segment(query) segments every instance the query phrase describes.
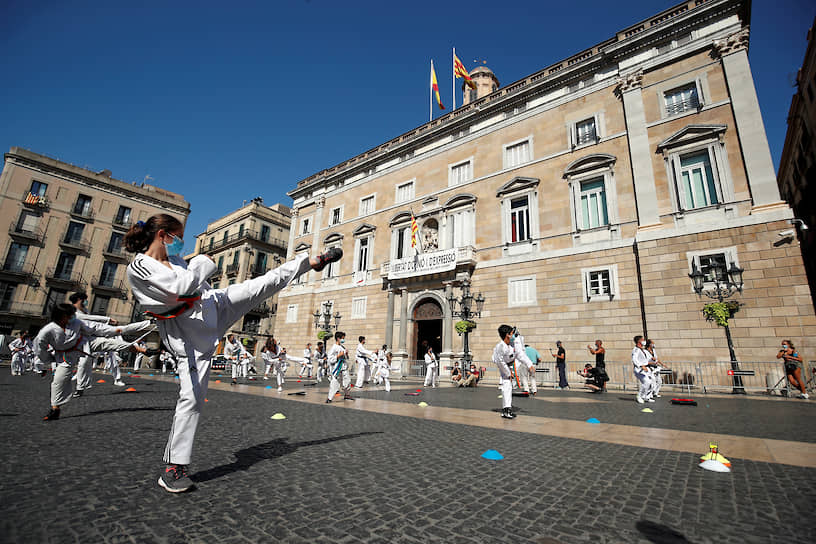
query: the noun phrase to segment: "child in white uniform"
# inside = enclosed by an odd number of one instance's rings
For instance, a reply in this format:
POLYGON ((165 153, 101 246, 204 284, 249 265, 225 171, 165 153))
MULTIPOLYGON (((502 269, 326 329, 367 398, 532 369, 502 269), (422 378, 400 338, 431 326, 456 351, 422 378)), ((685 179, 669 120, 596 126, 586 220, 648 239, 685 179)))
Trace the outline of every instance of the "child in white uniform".
POLYGON ((20 375, 24 374, 27 365, 27 361, 29 357, 33 352, 28 332, 21 332, 19 337, 11 342, 8 349, 12 352, 11 371, 11 375, 20 375))
POLYGON ((224 346, 224 356, 231 366, 232 385, 237 384, 237 378, 240 374, 240 363, 239 358, 241 350, 241 347, 233 334, 228 334, 224 346))
POLYGON ((327 358, 330 375, 330 386, 326 403, 331 403, 336 393, 342 390, 344 394, 344 400, 355 400, 349 395, 350 383, 350 377, 348 369, 348 353, 343 344, 345 343, 345 333, 341 331, 337 331, 334 336, 335 338, 335 345, 328 351, 327 358))
POLYGON ((386 392, 390 392, 391 388, 389 379, 390 375, 390 363, 388 355, 387 345, 383 345, 378 354, 378 364, 377 373, 384 383, 385 389, 386 392))
POLYGON ((515 354, 515 350, 512 344, 513 328, 508 325, 501 325, 498 329, 498 333, 501 339, 499 343, 495 346, 492 358, 498 369, 501 379, 502 401, 502 406, 501 417, 511 419, 516 417, 512 410, 512 386, 510 366, 514 365, 515 354))
POLYGON ((640 381, 639 392, 636 398, 637 402, 641 404, 647 402, 655 402, 651 397, 652 381, 649 366, 649 358, 644 348, 643 336, 638 335, 633 338, 635 345, 632 351, 632 358, 633 368, 635 376, 640 381))
POLYGON ((514 331, 513 345, 515 354, 515 359, 516 363, 515 368, 517 375, 520 379, 521 385, 524 391, 533 395, 537 394, 536 374, 536 369, 535 364, 527 355, 524 342, 524 338, 516 328, 514 331))
POLYGON ((364 383, 370 379, 370 367, 371 363, 375 358, 373 353, 365 348, 365 337, 361 335, 358 339, 359 343, 356 349, 357 379, 355 387, 359 389, 363 387, 364 383))
POLYGON ((312 370, 313 366, 312 361, 312 354, 311 343, 307 343, 307 344, 303 352, 303 362, 302 360, 299 373, 299 377, 306 375, 307 378, 311 379, 312 375, 312 370))
POLYGON ((431 346, 428 347, 424 357, 427 369, 424 384, 425 387, 431 386, 433 388, 437 387, 438 379, 438 362, 431 346))
POLYGON ((126 270, 134 296, 146 313, 157 318, 160 336, 164 344, 178 360, 180 394, 164 456, 167 467, 159 479, 159 485, 171 492, 186 492, 193 484, 187 473, 198 421, 207 391, 210 363, 218 342, 232 324, 260 303, 269 298, 308 270, 322 270, 327 263, 339 260, 343 251, 335 247, 315 258, 302 253, 291 261, 259 277, 221 289, 214 289, 205 281, 216 271, 216 265, 208 255, 197 255, 187 264, 182 257, 184 227, 177 218, 166 214, 157 214, 145 222, 139 221, 127 233, 124 240, 127 250, 137 254, 126 270))

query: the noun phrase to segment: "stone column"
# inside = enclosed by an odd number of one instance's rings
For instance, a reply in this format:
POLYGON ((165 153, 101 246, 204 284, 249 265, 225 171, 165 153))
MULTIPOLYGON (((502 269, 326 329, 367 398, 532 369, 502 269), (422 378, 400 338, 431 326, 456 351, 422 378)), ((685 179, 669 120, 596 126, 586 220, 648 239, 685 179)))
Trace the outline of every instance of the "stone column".
POLYGON ((618 91, 622 99, 627 130, 629 151, 637 206, 639 229, 659 228, 660 224, 652 160, 652 153, 649 142, 641 88, 643 73, 639 71, 622 77, 618 87, 618 91))
POLYGON ((294 241, 295 241, 299 212, 298 208, 292 210, 291 218, 289 236, 286 258, 287 261, 291 260, 294 256, 294 241))
POLYGON ((753 212, 785 205, 781 201, 776 177, 747 54, 749 35, 749 29, 745 28, 740 31, 714 43, 714 52, 721 57, 722 62, 746 173, 753 201, 753 212))
MULTIPOLYGON (((322 224, 322 217, 326 200, 324 196, 321 196, 316 199, 316 210, 313 222, 313 232, 311 252, 312 255, 317 255, 321 252, 320 235, 320 227, 322 224)), ((322 272, 310 271, 310 280, 313 282, 318 281, 322 276, 322 272)))
POLYGON ((451 310, 448 301, 453 291, 453 282, 444 282, 445 289, 444 292, 445 303, 443 305, 443 319, 442 342, 442 349, 441 358, 448 360, 448 366, 451 366, 451 361, 453 357, 452 346, 452 327, 453 327, 451 310))
POLYGON ((394 320, 393 316, 394 312, 394 301, 395 295, 394 290, 389 283, 387 293, 388 292, 385 337, 385 343, 392 352, 392 356, 394 351, 392 343, 393 341, 393 330, 394 320))
POLYGON ((409 368, 407 346, 407 338, 408 304, 407 288, 400 288, 401 304, 400 329, 398 351, 397 353, 401 360, 402 375, 407 375, 410 369, 409 368))

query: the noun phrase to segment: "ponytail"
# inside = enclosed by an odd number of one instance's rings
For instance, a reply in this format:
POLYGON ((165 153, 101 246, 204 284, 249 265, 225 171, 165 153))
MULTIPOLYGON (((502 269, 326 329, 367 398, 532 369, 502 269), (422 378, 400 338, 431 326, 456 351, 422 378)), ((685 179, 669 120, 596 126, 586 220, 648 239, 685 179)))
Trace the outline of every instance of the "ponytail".
POLYGON ((153 241, 159 230, 171 231, 179 229, 183 227, 182 223, 176 218, 167 214, 158 214, 152 216, 146 221, 139 221, 130 228, 123 239, 126 250, 133 253, 140 253, 146 251, 153 241))

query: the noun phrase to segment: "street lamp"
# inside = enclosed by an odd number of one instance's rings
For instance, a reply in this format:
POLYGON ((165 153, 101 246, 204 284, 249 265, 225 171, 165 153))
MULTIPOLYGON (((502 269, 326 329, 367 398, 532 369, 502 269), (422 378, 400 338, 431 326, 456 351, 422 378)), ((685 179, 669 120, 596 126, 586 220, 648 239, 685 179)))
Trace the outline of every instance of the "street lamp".
POLYGON ((313 315, 315 328, 329 333, 333 330, 337 330, 339 327, 339 322, 342 317, 340 313, 336 311, 332 316, 332 303, 329 301, 324 301, 319 309, 316 310, 313 315), (334 324, 330 323, 332 318, 334 319, 334 324))
MULTIPOLYGON (((693 270, 689 276, 693 283, 694 291, 699 295, 704 295, 721 303, 735 294, 742 291, 743 285, 743 275, 744 269, 738 268, 734 263, 722 274, 723 267, 713 267, 714 286, 705 287, 705 276, 693 262, 693 270), (723 280, 726 275, 727 279, 723 280)), ((729 351, 732 370, 739 370, 738 364, 729 327, 727 322, 724 326, 729 351)), ((740 376, 735 374, 733 378, 733 385, 732 394, 746 394, 740 376)))
MULTIPOLYGON (((484 305, 485 299, 482 293, 478 293, 475 297, 471 294, 470 289, 471 284, 469 280, 465 279, 461 283, 460 287, 462 291, 460 298, 457 299, 452 292, 448 297, 448 301, 451 311, 452 317, 458 317, 467 322, 472 322, 472 319, 480 317, 484 305), (475 300, 475 309, 472 307, 475 300)), ((467 327, 461 332, 457 331, 460 335, 464 334, 463 349, 462 369, 468 368, 472 358, 469 351, 469 333, 475 326, 475 322, 473 327, 467 327)))

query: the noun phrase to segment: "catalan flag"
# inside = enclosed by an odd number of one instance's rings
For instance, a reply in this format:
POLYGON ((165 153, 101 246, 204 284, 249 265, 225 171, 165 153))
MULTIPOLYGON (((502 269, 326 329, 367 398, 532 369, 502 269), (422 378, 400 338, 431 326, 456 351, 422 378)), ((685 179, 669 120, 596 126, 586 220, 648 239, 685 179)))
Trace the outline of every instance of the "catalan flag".
POLYGON ((411 213, 411 247, 416 248, 420 247, 421 248, 418 237, 419 228, 413 213, 411 213))
POLYGON ((435 94, 436 101, 440 109, 444 110, 445 108, 441 101, 439 92, 437 79, 433 65, 433 61, 431 61, 431 87, 435 94))
POLYGON ((470 88, 475 90, 476 86, 472 79, 469 75, 468 72, 460 60, 455 54, 453 54, 454 66, 454 78, 462 78, 465 82, 470 88))

